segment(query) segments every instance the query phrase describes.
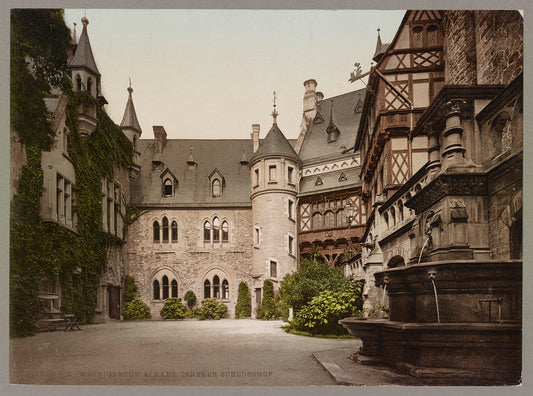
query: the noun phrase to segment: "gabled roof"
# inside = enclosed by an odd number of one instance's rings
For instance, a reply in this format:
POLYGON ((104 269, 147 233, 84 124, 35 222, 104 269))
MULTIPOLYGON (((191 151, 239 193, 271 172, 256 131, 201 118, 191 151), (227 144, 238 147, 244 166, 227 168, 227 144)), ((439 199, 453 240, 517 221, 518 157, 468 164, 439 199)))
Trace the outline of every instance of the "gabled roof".
POLYGON ((265 138, 260 144, 258 150, 254 154, 251 160, 251 162, 259 158, 264 156, 277 155, 285 156, 293 159, 296 161, 298 160, 298 156, 289 142, 285 137, 279 128, 276 123, 274 123, 265 138))
POLYGON ((98 69, 95 62, 91 47, 87 32, 87 26, 89 22, 84 16, 81 20, 83 25, 83 29, 79 39, 75 54, 70 62, 69 67, 77 67, 86 68, 100 76, 98 69))
POLYGON ((137 177, 131 184, 131 204, 139 206, 179 207, 251 207, 250 194, 251 190, 250 172, 248 166, 240 163, 243 151, 248 158, 252 155, 252 139, 222 139, 218 140, 202 139, 168 139, 161 153, 154 153, 155 139, 138 139, 138 150, 141 154, 141 169, 137 177), (161 172, 167 168, 178 181, 178 187, 173 197, 163 197, 161 191, 161 172), (220 197, 212 197, 209 177, 215 169, 224 177, 225 185, 224 191, 220 197), (194 152, 194 170, 190 170, 187 163, 191 158, 191 147, 194 152))
POLYGON ((361 113, 356 111, 358 103, 363 100, 366 89, 358 90, 334 97, 325 99, 317 103, 317 114, 321 114, 325 122, 317 123, 310 123, 300 151, 300 158, 304 165, 321 158, 329 158, 340 156, 344 150, 353 147, 355 140, 361 113), (340 132, 336 141, 328 143, 327 139, 328 135, 327 130, 331 122, 331 113, 332 99, 334 103, 333 124, 340 132))
POLYGON ((129 96, 122 121, 120 125, 123 128, 130 128, 135 130, 141 133, 141 128, 138 121, 135 110, 132 98, 132 94, 133 90, 130 85, 128 88, 129 96))

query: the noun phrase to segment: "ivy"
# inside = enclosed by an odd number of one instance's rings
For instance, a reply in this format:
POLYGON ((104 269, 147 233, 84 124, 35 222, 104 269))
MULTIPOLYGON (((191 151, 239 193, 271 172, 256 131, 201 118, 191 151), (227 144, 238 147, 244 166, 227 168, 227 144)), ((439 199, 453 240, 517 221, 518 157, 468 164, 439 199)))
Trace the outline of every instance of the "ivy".
MULTIPOLYGON (((117 125, 109 118, 96 99, 86 92, 73 92, 67 73, 66 52, 70 39, 70 33, 59 10, 13 10, 12 14, 11 69, 11 129, 25 149, 27 162, 23 169, 18 191, 11 203, 10 246, 10 331, 12 336, 26 336, 34 333, 39 315, 39 302, 37 296, 40 281, 47 276, 58 276, 62 292, 62 311, 78 315, 82 323, 90 323, 94 317, 99 280, 106 263, 108 247, 123 244, 124 240, 102 231, 101 182, 103 178, 112 178, 116 168, 125 168, 132 163, 133 146, 117 125), (41 168, 41 152, 52 148, 54 136, 50 123, 50 114, 46 108, 44 98, 51 95, 52 88, 60 88, 67 97, 66 124, 69 131, 69 155, 74 166, 76 181, 74 192, 76 198, 73 212, 77 219, 76 234, 57 224, 42 221, 39 214, 39 204, 43 189, 43 172, 41 168), (95 108, 98 121, 95 131, 88 137, 81 137, 78 126, 78 112, 95 108)), ((138 218, 138 214, 130 210, 128 225, 138 218)))

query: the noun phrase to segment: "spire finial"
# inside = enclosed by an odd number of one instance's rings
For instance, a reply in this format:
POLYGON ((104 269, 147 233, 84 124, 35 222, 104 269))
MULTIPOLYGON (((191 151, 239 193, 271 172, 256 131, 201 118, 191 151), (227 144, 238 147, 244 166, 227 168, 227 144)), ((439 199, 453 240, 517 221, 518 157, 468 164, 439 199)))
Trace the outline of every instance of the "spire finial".
POLYGON ((273 124, 277 124, 277 117, 279 113, 276 110, 276 93, 274 90, 273 95, 273 110, 272 114, 273 120, 273 124))
POLYGON ((129 78, 129 85, 128 89, 127 89, 130 94, 134 91, 133 90, 131 86, 131 78, 127 77, 129 78))

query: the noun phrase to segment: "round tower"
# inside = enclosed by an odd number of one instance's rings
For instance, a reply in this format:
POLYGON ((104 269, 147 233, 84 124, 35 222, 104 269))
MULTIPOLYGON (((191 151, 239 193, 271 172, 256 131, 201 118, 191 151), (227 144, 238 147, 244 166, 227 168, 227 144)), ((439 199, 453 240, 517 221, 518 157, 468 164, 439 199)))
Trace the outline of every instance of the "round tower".
POLYGON ((257 311, 257 307, 261 304, 263 283, 267 279, 272 281, 275 290, 279 289, 279 284, 286 274, 293 272, 297 269, 297 227, 296 218, 297 204, 296 197, 300 165, 298 157, 293 148, 278 127, 276 120, 277 114, 275 109, 273 113, 274 121, 272 127, 252 157, 249 164, 251 171, 251 192, 253 228, 253 290, 252 301, 254 317, 257 311))

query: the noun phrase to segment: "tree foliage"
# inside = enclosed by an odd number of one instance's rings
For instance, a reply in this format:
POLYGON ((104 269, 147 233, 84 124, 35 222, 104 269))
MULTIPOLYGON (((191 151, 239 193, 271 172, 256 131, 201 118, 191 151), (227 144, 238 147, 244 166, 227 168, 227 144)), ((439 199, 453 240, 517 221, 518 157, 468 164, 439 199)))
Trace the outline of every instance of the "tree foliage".
POLYGON ((125 275, 124 280, 124 287, 123 296, 124 304, 126 304, 131 301, 137 297, 137 287, 135 283, 135 279, 134 277, 129 275, 125 275))
POLYGON ((123 316, 124 320, 134 320, 151 319, 151 312, 149 307, 143 302, 140 299, 136 298, 135 299, 126 304, 123 309, 123 316))
POLYGON ((197 298, 195 294, 192 290, 188 290, 185 294, 184 296, 184 300, 186 301, 189 308, 193 308, 196 303, 197 299, 197 298))
POLYGON ((249 288, 246 282, 241 281, 238 288, 238 298, 235 310, 235 314, 236 318, 243 318, 251 316, 251 300, 249 288))
POLYGON ((215 298, 207 298, 202 301, 201 307, 198 308, 197 312, 199 320, 211 319, 218 320, 225 317, 227 313, 228 309, 224 303, 220 302, 215 298))
POLYGON ((269 279, 263 281, 263 295, 262 302, 257 314, 257 319, 268 320, 280 318, 280 314, 276 304, 274 293, 273 283, 269 279))

